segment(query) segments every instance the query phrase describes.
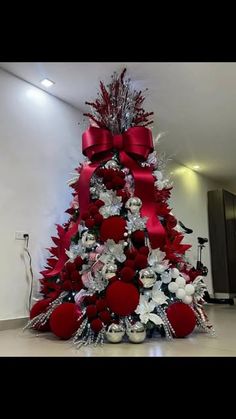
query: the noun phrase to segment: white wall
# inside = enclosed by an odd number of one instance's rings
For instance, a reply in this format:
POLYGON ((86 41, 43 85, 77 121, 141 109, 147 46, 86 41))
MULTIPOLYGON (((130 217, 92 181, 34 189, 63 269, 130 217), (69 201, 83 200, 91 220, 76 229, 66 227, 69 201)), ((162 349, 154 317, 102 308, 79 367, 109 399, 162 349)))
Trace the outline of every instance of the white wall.
MULTIPOLYGON (((173 208, 172 212, 178 220, 182 221, 184 225, 192 229, 194 233, 187 235, 185 235, 184 242, 192 245, 192 248, 185 254, 195 267, 197 258, 197 237, 205 237, 209 239, 207 203, 207 191, 216 189, 222 187, 222 186, 192 170, 173 161, 167 164, 166 173, 171 173, 171 177, 173 181, 172 195, 169 201, 170 208, 173 208)), ((208 292, 213 295, 212 279, 210 257, 210 247, 208 242, 202 253, 202 262, 208 267, 209 271, 208 275, 205 279, 208 288, 208 292)))
POLYGON ((72 190, 67 186, 66 182, 70 177, 69 173, 83 160, 81 153, 81 134, 78 123, 83 118, 79 111, 56 98, 5 72, 0 69, 0 239, 0 319, 16 318, 27 316, 28 286, 24 261, 21 257, 24 242, 14 240, 15 231, 27 231, 30 235, 29 246, 33 261, 33 268, 36 281, 40 276, 38 272, 43 269, 48 253, 44 249, 52 245, 50 238, 55 232, 55 223, 62 223, 69 218, 64 212, 69 206, 72 190))

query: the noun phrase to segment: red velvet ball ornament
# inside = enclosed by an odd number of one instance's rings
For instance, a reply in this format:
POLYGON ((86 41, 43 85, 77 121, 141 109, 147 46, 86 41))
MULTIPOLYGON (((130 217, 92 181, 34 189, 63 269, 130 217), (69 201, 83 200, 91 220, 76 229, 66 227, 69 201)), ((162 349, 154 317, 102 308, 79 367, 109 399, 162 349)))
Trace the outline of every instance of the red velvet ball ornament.
POLYGON ((75 263, 69 261, 69 262, 66 263, 65 266, 66 269, 69 274, 70 274, 74 271, 76 270, 76 266, 75 263))
POLYGON ((166 311, 167 316, 175 332, 175 336, 179 338, 185 337, 186 336, 190 334, 194 329, 196 325, 196 319, 195 315, 193 311, 189 306, 185 304, 180 302, 176 302, 169 306, 166 311))
POLYGON ((90 229, 94 227, 95 223, 94 219, 89 218, 89 220, 88 218, 85 222, 86 227, 90 229))
POLYGON ((124 236, 126 224, 126 220, 118 216, 111 216, 103 221, 103 222, 100 229, 100 238, 102 242, 104 242, 109 239, 113 239, 115 242, 119 242, 120 240, 124 239, 124 236))
POLYGON ((138 253, 137 254, 137 250, 129 250, 129 249, 125 252, 127 259, 135 259, 135 257, 136 257, 138 253))
POLYGON ((96 306, 98 312, 99 312, 103 311, 106 307, 107 306, 106 301, 105 299, 99 299, 98 301, 97 299, 96 306))
POLYGON ((83 259, 79 256, 78 255, 74 261, 74 265, 75 264, 77 269, 79 269, 83 264, 83 259))
POLYGON ((112 169, 104 169, 103 173, 102 177, 103 176, 104 181, 111 181, 115 174, 115 171, 112 169))
POLYGON ((125 180, 123 179, 119 176, 115 176, 112 180, 112 184, 114 189, 121 189, 123 188, 125 184, 125 180))
POLYGON ((111 311, 121 316, 126 316, 132 314, 136 308, 139 302, 139 293, 136 287, 132 284, 121 281, 116 281, 107 287, 106 296, 107 305, 111 311))
POLYGON ((86 296, 84 299, 84 303, 88 305, 93 304, 95 304, 97 300, 97 299, 96 295, 92 295, 94 296, 86 296))
POLYGON ((78 271, 73 271, 71 274, 71 280, 75 282, 79 282, 81 278, 81 276, 78 271))
POLYGON ((99 199, 95 201, 95 205, 99 208, 103 206, 104 206, 104 201, 103 201, 99 199))
POLYGON ((140 245, 144 244, 145 235, 144 231, 138 230, 134 232, 133 232, 131 236, 132 240, 135 244, 140 245))
POLYGON ((89 209, 89 212, 91 216, 93 216, 98 213, 98 207, 96 205, 92 204, 89 209))
POLYGON ((72 290, 72 284, 70 280, 65 280, 67 281, 63 282, 62 287, 63 290, 68 291, 72 290))
POLYGON ((90 326, 91 324, 91 329, 96 333, 97 333, 102 329, 103 325, 102 321, 101 320, 97 318, 98 319, 94 319, 91 323, 90 326))
POLYGON ((99 317, 102 321, 104 324, 108 324, 111 323, 112 319, 110 313, 106 310, 103 311, 99 313, 99 317))
POLYGON ((125 266, 133 269, 135 268, 135 265, 134 260, 129 259, 125 261, 124 264, 125 266))
POLYGON ((87 305, 86 312, 88 319, 91 319, 96 317, 97 315, 97 309, 95 305, 89 305, 88 307, 87 305))
POLYGON ((52 313, 50 317, 50 323, 51 331, 58 337, 65 340, 70 338, 75 332, 79 327, 77 320, 77 316, 76 305, 73 303, 66 302, 61 304, 57 307, 55 309, 52 313))
POLYGON ((111 181, 107 181, 105 184, 106 188, 109 190, 113 189, 113 183, 111 181))
POLYGON ((120 274, 121 279, 126 282, 131 282, 135 275, 135 271, 131 268, 129 267, 125 267, 121 269, 120 274))
POLYGON ((135 267, 138 269, 145 269, 143 268, 147 267, 147 256, 146 256, 142 254, 138 254, 135 259, 134 261, 135 263, 135 267))
MULTIPOLYGON (((34 319, 33 318, 46 311, 49 305, 53 300, 52 298, 47 298, 39 301, 34 304, 30 311, 30 320, 34 319)), ((45 325, 41 326, 42 325, 33 327, 35 328, 35 329, 43 332, 44 331, 49 331, 50 329, 49 321, 47 321, 47 322, 45 325)))
POLYGON ((89 212, 85 211, 87 212, 82 213, 81 218, 83 220, 87 220, 85 219, 89 218, 89 212))
POLYGON ((149 248, 147 246, 143 246, 139 248, 139 253, 140 253, 147 256, 149 252, 149 248))
POLYGON ((97 225, 101 225, 104 219, 102 215, 99 213, 97 213, 94 217, 95 224, 97 225))

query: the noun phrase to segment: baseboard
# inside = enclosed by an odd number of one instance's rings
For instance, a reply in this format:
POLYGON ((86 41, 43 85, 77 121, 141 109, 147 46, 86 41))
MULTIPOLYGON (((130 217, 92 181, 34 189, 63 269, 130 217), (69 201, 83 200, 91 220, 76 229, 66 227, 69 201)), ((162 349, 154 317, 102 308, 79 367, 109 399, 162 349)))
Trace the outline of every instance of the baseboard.
POLYGON ((27 317, 23 317, 25 318, 8 319, 4 320, 0 320, 0 331, 1 331, 23 327, 26 325, 29 318, 27 317))

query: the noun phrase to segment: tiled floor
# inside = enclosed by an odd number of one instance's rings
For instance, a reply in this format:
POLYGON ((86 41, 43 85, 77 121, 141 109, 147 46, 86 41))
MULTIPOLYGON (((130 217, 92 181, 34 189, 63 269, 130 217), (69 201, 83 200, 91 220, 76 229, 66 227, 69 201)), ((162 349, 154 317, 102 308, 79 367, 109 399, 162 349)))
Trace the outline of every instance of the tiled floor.
POLYGON ((206 307, 210 319, 214 325, 216 333, 216 337, 212 337, 204 333, 195 331, 191 336, 183 339, 174 339, 171 341, 161 338, 152 339, 141 344, 122 343, 118 344, 105 344, 101 347, 84 347, 78 350, 74 346, 70 341, 61 341, 49 334, 40 334, 39 337, 36 333, 28 331, 22 332, 22 329, 8 330, 0 332, 0 356, 47 356, 92 357, 96 356, 101 357, 107 356, 111 357, 118 356, 150 357, 195 356, 236 356, 236 306, 216 305, 208 305, 206 307))

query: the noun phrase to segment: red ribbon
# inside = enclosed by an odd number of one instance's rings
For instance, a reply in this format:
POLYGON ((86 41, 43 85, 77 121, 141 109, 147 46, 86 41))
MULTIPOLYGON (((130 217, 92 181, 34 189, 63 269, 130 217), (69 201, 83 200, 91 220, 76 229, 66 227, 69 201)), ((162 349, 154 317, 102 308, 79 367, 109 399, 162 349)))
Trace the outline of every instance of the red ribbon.
POLYGON ((79 204, 80 216, 76 223, 67 231, 61 241, 59 251, 59 259, 54 269, 46 275, 51 277, 58 274, 62 269, 67 259, 65 249, 69 248, 71 239, 77 232, 81 219, 81 215, 87 211, 90 201, 90 181, 92 176, 101 163, 108 160, 113 156, 114 150, 118 150, 120 161, 124 167, 129 168, 134 178, 135 184, 135 196, 139 197, 142 202, 141 215, 148 217, 146 225, 151 245, 153 249, 160 247, 163 243, 165 235, 165 231, 156 214, 155 192, 154 180, 151 167, 142 167, 135 161, 146 160, 150 152, 154 151, 151 131, 144 127, 132 127, 122 134, 113 136, 109 130, 91 127, 82 135, 82 142, 83 154, 91 160, 91 164, 85 164, 81 172, 78 184, 79 190, 79 204))

